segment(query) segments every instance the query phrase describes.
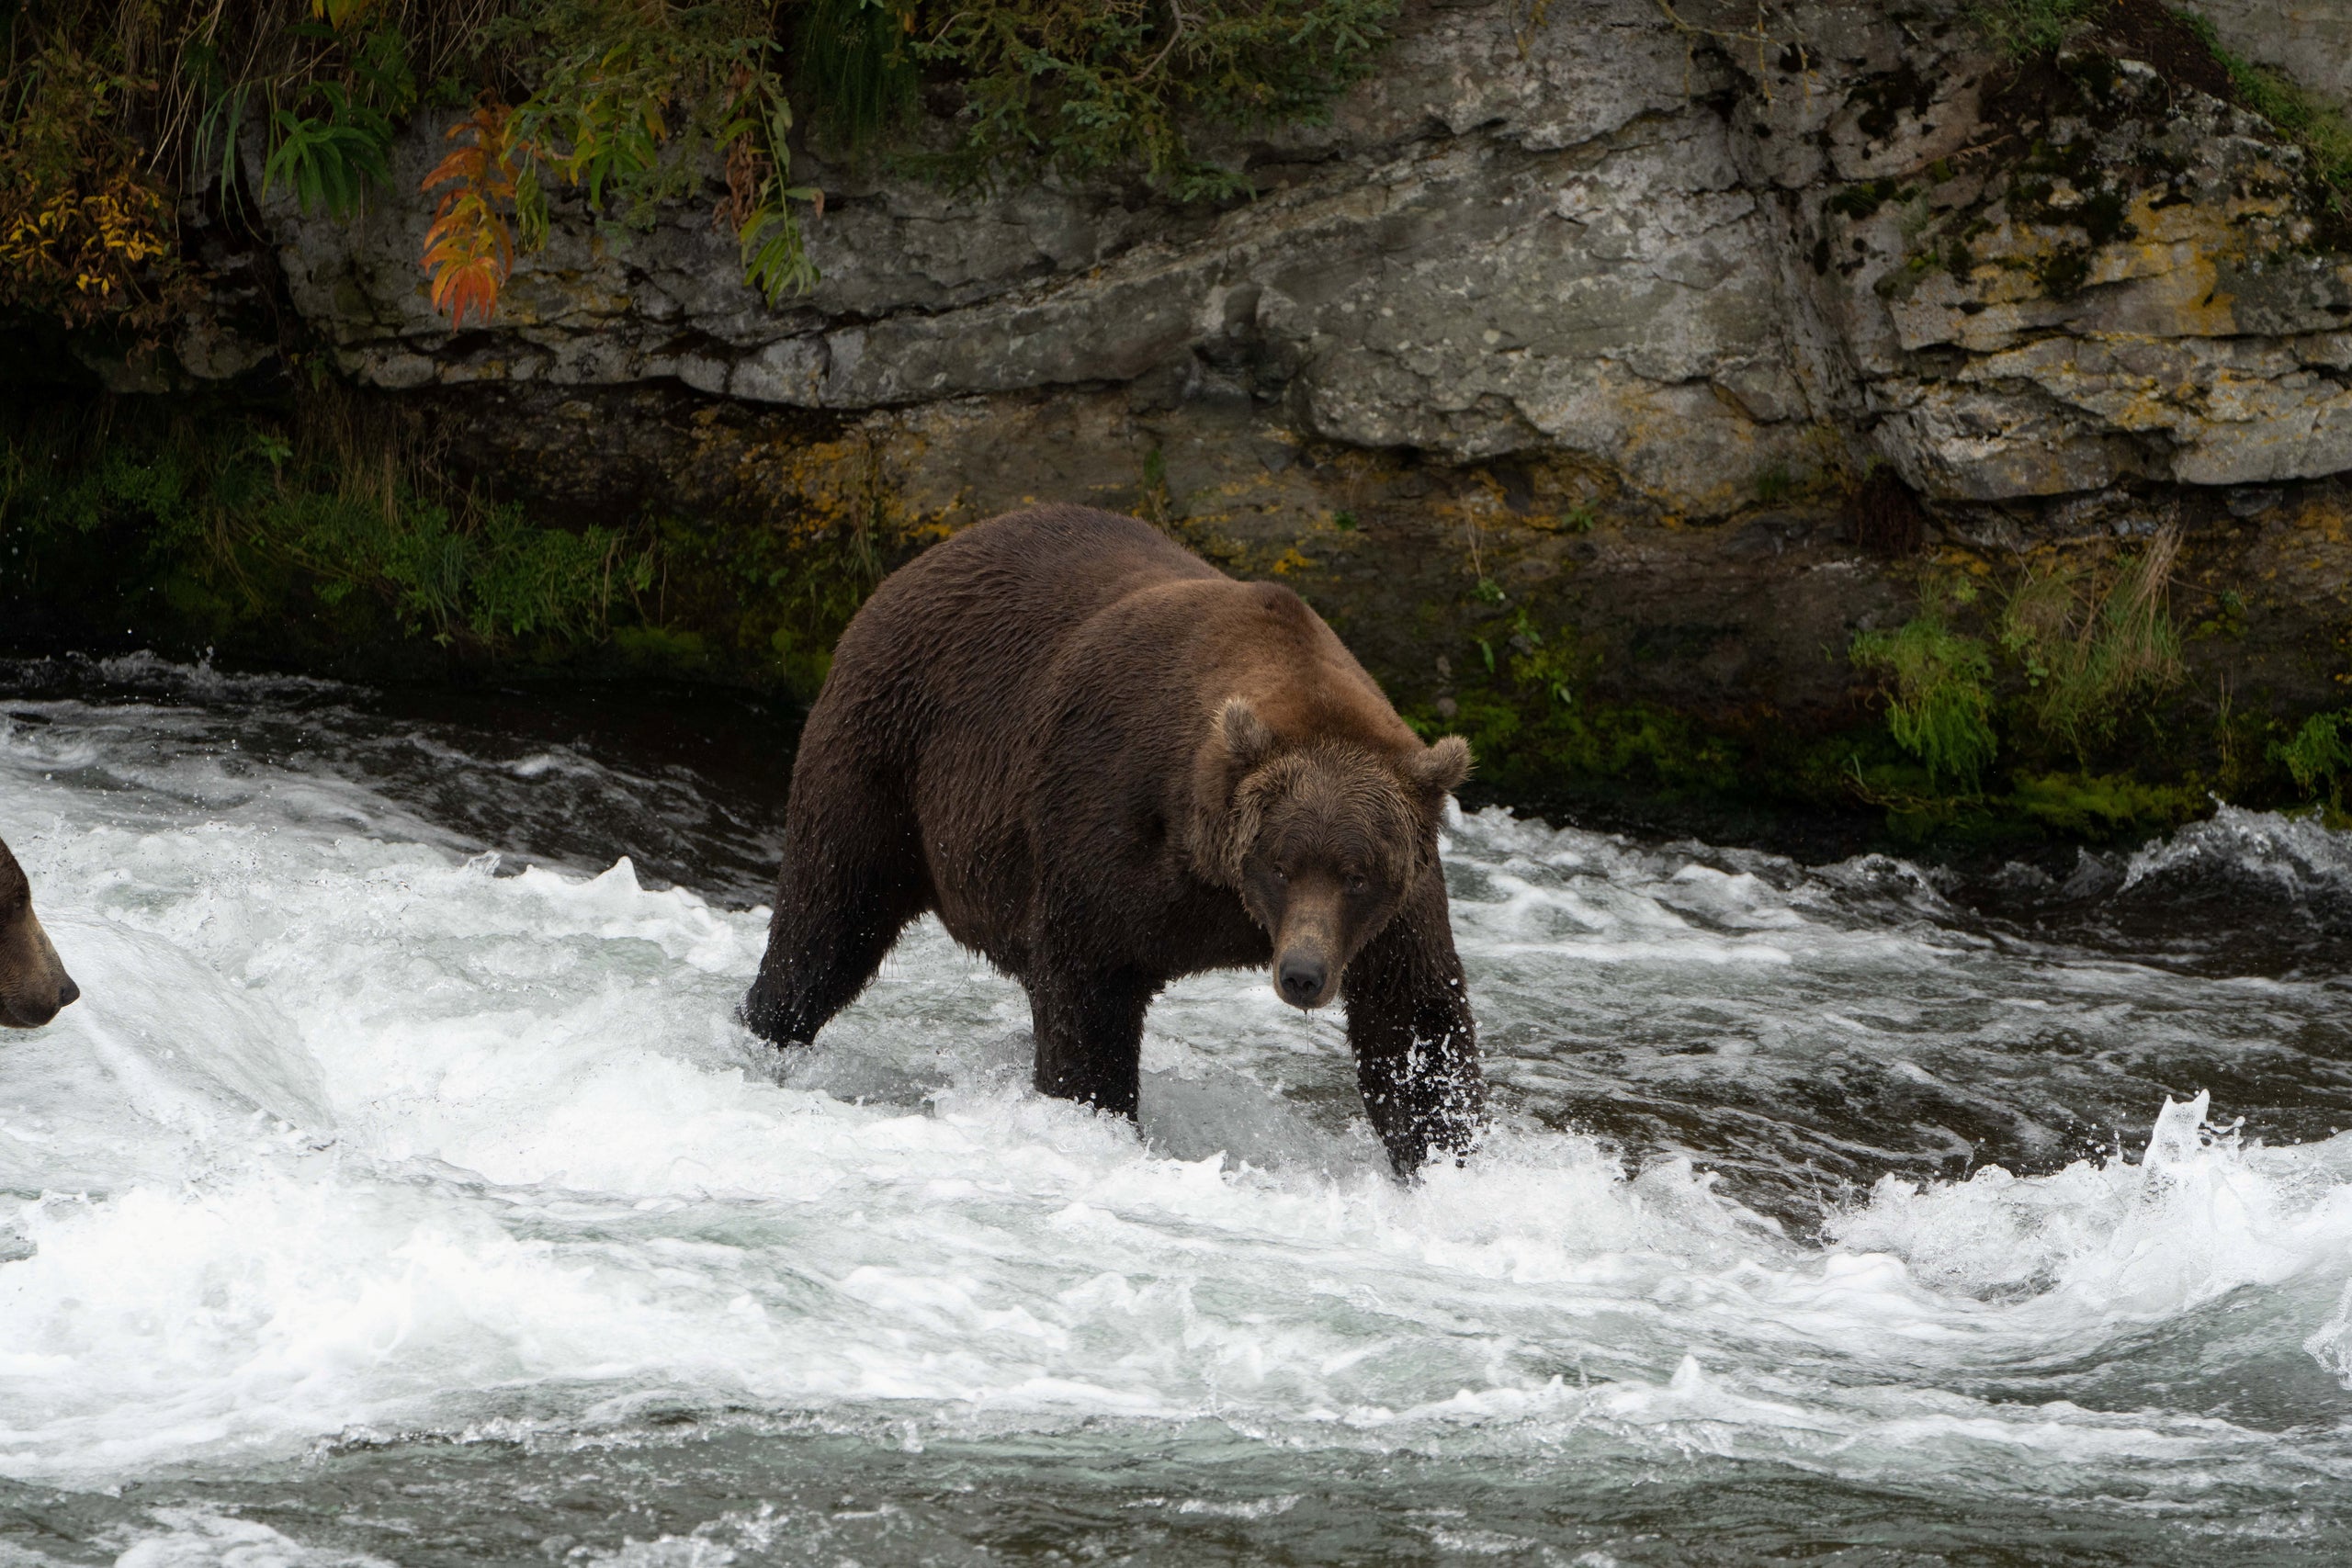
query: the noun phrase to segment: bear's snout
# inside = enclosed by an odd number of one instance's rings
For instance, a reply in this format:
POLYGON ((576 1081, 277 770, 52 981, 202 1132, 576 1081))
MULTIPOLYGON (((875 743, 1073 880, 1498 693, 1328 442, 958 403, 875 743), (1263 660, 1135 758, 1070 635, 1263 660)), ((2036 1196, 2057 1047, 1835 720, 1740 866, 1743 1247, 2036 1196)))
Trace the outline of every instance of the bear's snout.
MULTIPOLYGON (((34 1029, 44 1027, 82 995, 30 908, 28 898, 18 903, 13 913, 0 917, 0 1028, 34 1029)), ((13 860, 0 869, 15 871, 13 860)), ((0 845, 0 857, 6 854, 6 845, 0 845)))
POLYGON ((55 962, 53 952, 49 955, 52 967, 51 975, 0 988, 0 1027, 36 1029, 49 1024, 62 1011, 80 999, 79 986, 55 962))
POLYGON ((1271 980, 1283 1003, 1304 1010, 1318 1008, 1333 1000, 1351 947, 1342 879, 1308 868, 1290 876, 1275 872, 1272 918, 1264 922, 1273 936, 1271 980))
POLYGON ((1289 1004, 1303 1009, 1310 1009, 1322 1005, 1329 999, 1329 967, 1320 955, 1306 952, 1294 951, 1283 955, 1276 966, 1276 987, 1283 999, 1289 1004))

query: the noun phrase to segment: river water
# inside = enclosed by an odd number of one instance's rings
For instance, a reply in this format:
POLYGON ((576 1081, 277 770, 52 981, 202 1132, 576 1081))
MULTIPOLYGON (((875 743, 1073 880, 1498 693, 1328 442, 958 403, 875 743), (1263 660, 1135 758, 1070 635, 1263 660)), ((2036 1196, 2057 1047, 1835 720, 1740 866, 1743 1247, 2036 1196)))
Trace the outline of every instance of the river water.
POLYGON ((814 1050, 778 1059, 730 1021, 757 959, 790 730, 743 702, 669 693, 420 698, 133 661, 0 665, 0 818, 85 998, 46 1032, 0 1038, 0 1565, 1210 1562, 2323 1562, 2352 1549, 2352 838, 2233 808, 2141 852, 1957 878, 1879 856, 1808 868, 1770 855, 1556 829, 1488 809, 1449 824, 1447 872, 1496 1092, 1498 1128, 1473 1167, 1396 1186, 1362 1122, 1339 1024, 1283 1010, 1255 974, 1188 981, 1150 1016, 1141 1132, 1028 1093, 1023 998, 926 923, 814 1050))

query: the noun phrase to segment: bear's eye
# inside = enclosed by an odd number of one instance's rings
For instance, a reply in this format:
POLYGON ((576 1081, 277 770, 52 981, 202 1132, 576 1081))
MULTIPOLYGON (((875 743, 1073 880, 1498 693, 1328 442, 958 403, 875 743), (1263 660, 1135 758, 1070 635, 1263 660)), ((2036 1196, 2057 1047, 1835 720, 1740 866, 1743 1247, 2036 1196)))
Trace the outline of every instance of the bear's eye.
POLYGON ((1279 883, 1286 883, 1288 879, 1286 868, 1276 863, 1272 869, 1273 877, 1279 883))
POLYGON ((1368 890, 1368 883, 1366 878, 1359 874, 1348 876, 1345 886, 1347 893, 1351 895, 1361 895, 1368 890))

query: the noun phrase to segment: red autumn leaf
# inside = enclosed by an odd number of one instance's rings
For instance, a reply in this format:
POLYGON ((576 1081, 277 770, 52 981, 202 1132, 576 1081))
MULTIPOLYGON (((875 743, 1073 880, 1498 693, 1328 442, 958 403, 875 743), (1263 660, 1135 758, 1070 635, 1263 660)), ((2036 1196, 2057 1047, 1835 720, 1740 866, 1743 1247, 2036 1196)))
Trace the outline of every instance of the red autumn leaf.
POLYGON ((447 185, 425 239, 421 265, 432 275, 430 293, 435 309, 448 314, 454 329, 462 329, 469 313, 487 325, 514 262, 513 236, 499 206, 514 197, 516 175, 508 138, 508 110, 490 104, 449 130, 450 141, 470 132, 472 142, 452 149, 420 185, 425 193, 447 185))

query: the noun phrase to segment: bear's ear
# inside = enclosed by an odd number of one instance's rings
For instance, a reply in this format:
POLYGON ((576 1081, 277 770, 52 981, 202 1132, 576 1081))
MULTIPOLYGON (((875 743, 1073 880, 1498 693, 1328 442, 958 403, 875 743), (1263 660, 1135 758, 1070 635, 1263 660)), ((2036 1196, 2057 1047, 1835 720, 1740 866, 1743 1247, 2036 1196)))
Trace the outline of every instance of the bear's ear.
POLYGON ((1253 770, 1272 754, 1276 741, 1272 731, 1243 698, 1232 697, 1225 703, 1218 716, 1218 730, 1225 746, 1233 778, 1238 779, 1253 770))
POLYGON ((1472 770, 1472 756, 1466 740, 1459 736, 1445 736, 1411 759, 1407 765, 1408 775, 1415 786, 1430 798, 1441 798, 1459 788, 1472 770))

